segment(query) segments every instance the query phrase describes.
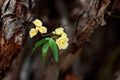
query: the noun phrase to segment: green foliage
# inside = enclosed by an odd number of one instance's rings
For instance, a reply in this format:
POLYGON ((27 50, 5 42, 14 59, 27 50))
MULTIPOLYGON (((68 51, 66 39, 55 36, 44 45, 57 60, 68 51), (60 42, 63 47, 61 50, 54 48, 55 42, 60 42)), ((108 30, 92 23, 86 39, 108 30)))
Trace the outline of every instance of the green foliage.
POLYGON ((56 62, 58 62, 58 48, 55 42, 52 38, 50 38, 49 43, 51 49, 54 56, 56 62))
POLYGON ((51 38, 45 38, 41 40, 36 43, 32 51, 32 54, 34 52, 36 48, 41 47, 39 46, 43 45, 42 48, 42 56, 44 59, 43 63, 41 64, 44 64, 46 55, 47 55, 47 52, 49 48, 50 47, 54 57, 55 61, 58 62, 58 48, 55 41, 51 38))
POLYGON ((42 45, 42 44, 46 42, 51 38, 45 38, 41 40, 36 43, 33 48, 32 53, 33 53, 35 49, 42 45))
POLYGON ((49 47, 49 42, 48 41, 43 45, 42 50, 42 56, 45 57, 49 47))

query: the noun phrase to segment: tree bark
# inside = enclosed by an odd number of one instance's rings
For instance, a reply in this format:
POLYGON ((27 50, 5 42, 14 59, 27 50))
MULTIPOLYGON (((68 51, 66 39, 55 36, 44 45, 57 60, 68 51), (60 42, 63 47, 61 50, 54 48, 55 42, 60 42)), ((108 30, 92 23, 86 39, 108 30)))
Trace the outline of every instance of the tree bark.
POLYGON ((1 13, 2 25, 2 29, 0 35, 0 77, 3 77, 5 73, 10 66, 12 62, 16 57, 21 52, 24 45, 25 37, 25 32, 26 34, 25 29, 27 28, 26 24, 32 19, 32 16, 29 9, 26 7, 25 6, 20 0, 4 0, 1 13))

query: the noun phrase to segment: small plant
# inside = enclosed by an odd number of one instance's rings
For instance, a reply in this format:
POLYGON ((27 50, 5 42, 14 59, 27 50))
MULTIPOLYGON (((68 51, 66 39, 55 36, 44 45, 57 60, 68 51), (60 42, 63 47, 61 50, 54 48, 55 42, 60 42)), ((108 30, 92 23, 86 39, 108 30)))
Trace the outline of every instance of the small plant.
POLYGON ((35 26, 35 28, 31 28, 31 31, 30 29, 29 34, 30 38, 32 38, 38 34, 38 32, 41 33, 41 36, 45 37, 37 42, 36 43, 33 48, 32 53, 36 50, 35 49, 39 47, 40 46, 42 46, 42 56, 44 60, 43 59, 43 63, 47 54, 48 49, 50 48, 53 54, 55 61, 58 62, 58 48, 59 50, 66 49, 67 49, 68 45, 68 42, 69 40, 66 33, 64 32, 64 28, 60 27, 61 28, 56 28, 54 32, 53 30, 52 32, 47 34, 47 28, 44 26, 42 26, 43 24, 41 20, 37 19, 33 21, 33 23, 35 26))

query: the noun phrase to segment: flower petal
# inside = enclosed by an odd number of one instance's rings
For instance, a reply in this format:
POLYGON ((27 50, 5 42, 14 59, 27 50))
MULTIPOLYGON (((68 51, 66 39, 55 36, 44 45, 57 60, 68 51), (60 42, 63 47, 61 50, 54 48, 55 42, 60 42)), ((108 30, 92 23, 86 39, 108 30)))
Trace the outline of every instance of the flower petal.
POLYGON ((30 38, 35 37, 33 36, 37 35, 38 31, 34 28, 30 28, 32 29, 29 31, 29 34, 30 38))
POLYGON ((58 46, 59 50, 64 49, 66 49, 68 46, 68 38, 66 37, 61 37, 57 39, 56 38, 56 43, 58 46))
POLYGON ((38 19, 35 19, 33 22, 33 24, 37 27, 43 26, 42 25, 42 21, 38 19))
POLYGON ((55 28, 55 33, 58 35, 60 35, 64 33, 64 28, 57 28, 56 30, 55 28))
POLYGON ((38 28, 35 28, 41 33, 47 33, 47 28, 43 26, 42 26, 38 28))

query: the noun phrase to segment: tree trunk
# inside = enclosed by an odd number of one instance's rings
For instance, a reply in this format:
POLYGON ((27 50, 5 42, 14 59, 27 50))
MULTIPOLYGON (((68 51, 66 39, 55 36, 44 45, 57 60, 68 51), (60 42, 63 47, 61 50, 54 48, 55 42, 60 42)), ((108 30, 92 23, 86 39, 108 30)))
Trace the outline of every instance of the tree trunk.
POLYGON ((2 24, 2 28, 0 36, 0 46, 1 44, 0 53, 0 76, 3 77, 5 73, 9 68, 11 64, 18 54, 20 54, 24 45, 25 37, 25 33, 26 35, 25 29, 27 29, 26 23, 30 22, 30 21, 32 17, 29 9, 26 7, 25 6, 20 0, 4 0, 1 13, 2 24))

